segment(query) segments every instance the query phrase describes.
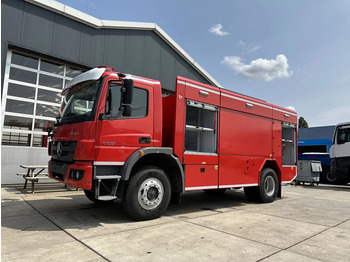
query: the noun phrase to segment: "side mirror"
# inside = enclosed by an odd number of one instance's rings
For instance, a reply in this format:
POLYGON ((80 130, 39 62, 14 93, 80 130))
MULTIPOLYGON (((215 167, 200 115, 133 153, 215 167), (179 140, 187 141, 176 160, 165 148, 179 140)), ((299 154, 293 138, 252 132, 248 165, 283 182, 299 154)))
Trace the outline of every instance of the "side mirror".
POLYGON ((123 116, 131 116, 132 114, 132 108, 131 104, 125 104, 122 106, 124 111, 122 113, 123 116))
POLYGON ((127 104, 131 104, 132 102, 134 86, 134 81, 131 79, 125 79, 123 80, 122 93, 122 103, 127 104))
POLYGON ((124 78, 123 83, 121 90, 121 98, 120 111, 122 112, 122 116, 131 116, 132 112, 132 105, 131 107, 132 102, 134 86, 134 81, 131 79, 125 79, 124 78))
POLYGON ((48 136, 52 136, 52 131, 54 130, 50 127, 47 128, 48 136))

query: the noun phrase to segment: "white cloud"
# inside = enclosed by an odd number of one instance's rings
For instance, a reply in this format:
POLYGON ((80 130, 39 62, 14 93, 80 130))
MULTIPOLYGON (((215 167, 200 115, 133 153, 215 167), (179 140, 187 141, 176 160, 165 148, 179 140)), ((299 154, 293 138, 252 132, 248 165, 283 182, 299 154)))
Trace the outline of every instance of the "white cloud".
POLYGON ((212 26, 209 31, 210 32, 215 35, 222 36, 230 35, 229 34, 229 33, 222 30, 223 28, 222 24, 217 24, 213 26, 212 26))
POLYGON ((295 107, 293 106, 286 106, 288 107, 284 107, 291 110, 296 111, 295 107))
POLYGON ((263 59, 261 58, 251 61, 250 64, 243 64, 240 57, 234 56, 225 56, 221 63, 226 65, 237 73, 240 77, 248 79, 254 79, 267 81, 271 81, 277 78, 287 78, 292 76, 293 72, 288 70, 289 66, 287 62, 287 58, 282 54, 281 55, 277 55, 276 60, 270 59, 272 60, 263 59))
POLYGON ((237 42, 237 46, 245 46, 245 42, 240 39, 238 43, 237 42))
POLYGON ((262 47, 260 44, 259 46, 255 46, 248 51, 249 53, 252 52, 253 52, 261 48, 262 47))
POLYGON ((240 47, 243 51, 249 53, 253 52, 262 48, 262 46, 261 45, 257 45, 250 43, 245 43, 241 38, 236 45, 236 46, 240 47))

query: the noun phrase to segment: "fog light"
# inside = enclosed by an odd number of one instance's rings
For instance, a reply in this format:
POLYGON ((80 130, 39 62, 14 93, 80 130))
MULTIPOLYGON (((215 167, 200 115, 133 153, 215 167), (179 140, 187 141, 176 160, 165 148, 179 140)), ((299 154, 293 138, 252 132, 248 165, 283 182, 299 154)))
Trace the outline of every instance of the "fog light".
POLYGON ((76 181, 81 180, 84 176, 84 170, 73 170, 75 169, 71 170, 70 174, 70 178, 71 178, 76 181))

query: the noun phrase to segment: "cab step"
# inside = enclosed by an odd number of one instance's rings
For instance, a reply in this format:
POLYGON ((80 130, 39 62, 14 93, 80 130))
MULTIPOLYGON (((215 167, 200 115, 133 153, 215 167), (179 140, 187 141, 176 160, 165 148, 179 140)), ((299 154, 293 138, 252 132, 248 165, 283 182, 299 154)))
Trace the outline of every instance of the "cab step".
POLYGON ((117 199, 117 198, 116 196, 108 195, 102 195, 104 196, 100 196, 96 199, 98 200, 105 201, 109 201, 117 199))

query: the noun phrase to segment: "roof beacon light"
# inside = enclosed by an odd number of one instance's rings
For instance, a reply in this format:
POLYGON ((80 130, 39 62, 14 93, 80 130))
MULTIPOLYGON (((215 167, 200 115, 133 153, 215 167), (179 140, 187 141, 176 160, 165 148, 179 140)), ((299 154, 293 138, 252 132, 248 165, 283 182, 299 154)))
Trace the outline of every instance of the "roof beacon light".
POLYGON ((98 66, 98 68, 105 68, 106 69, 105 72, 114 72, 115 70, 115 68, 114 67, 106 66, 98 66))

